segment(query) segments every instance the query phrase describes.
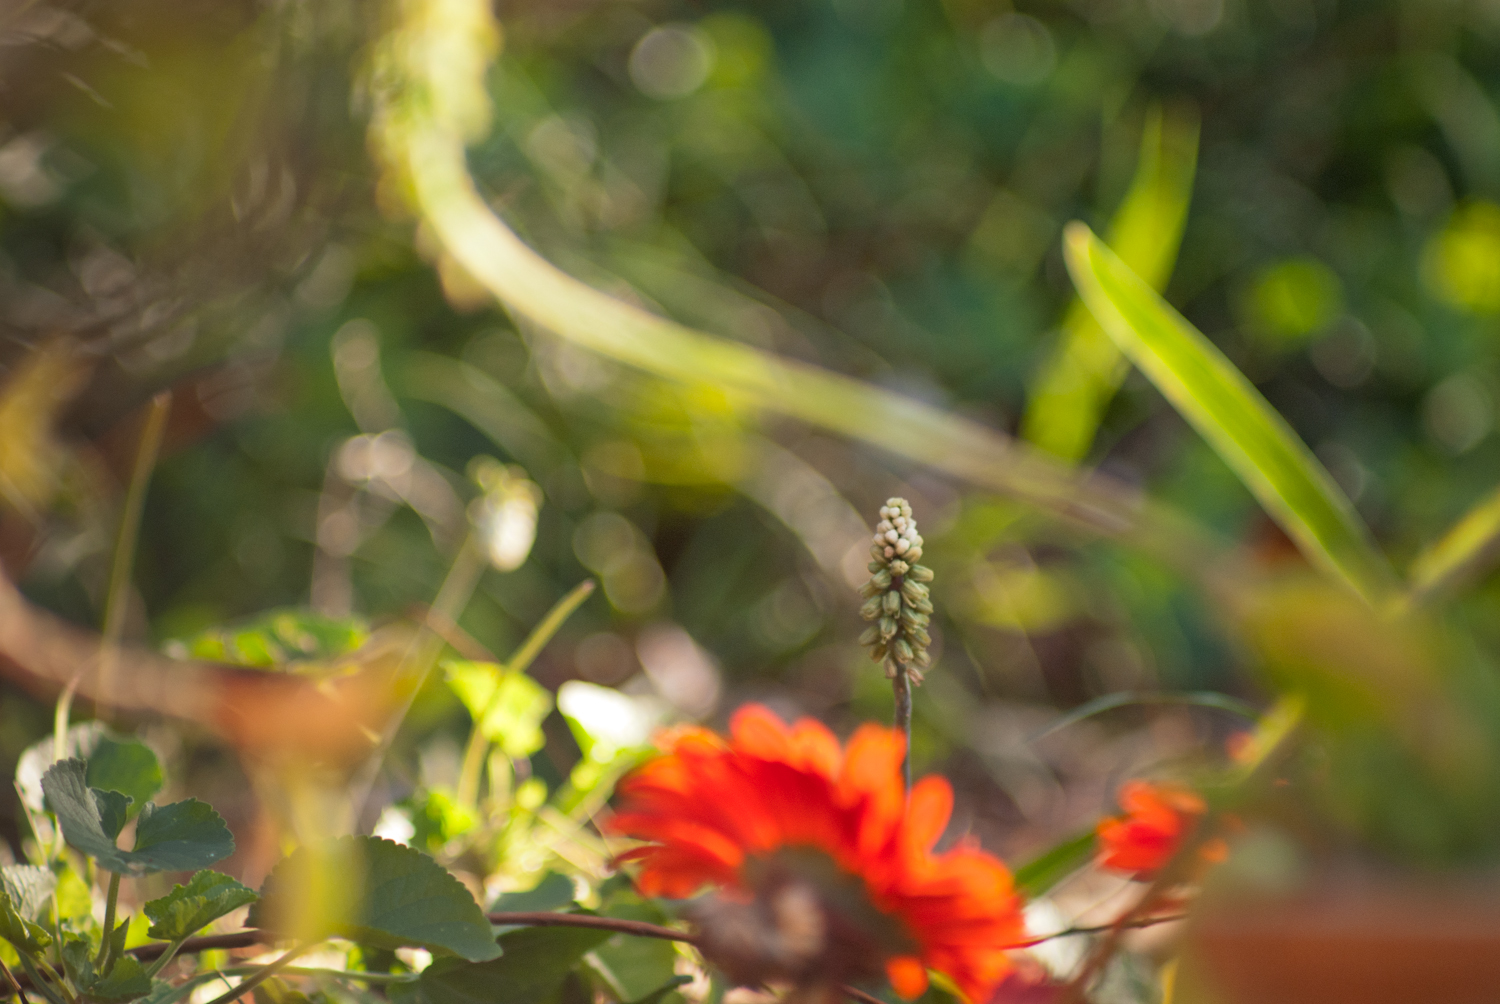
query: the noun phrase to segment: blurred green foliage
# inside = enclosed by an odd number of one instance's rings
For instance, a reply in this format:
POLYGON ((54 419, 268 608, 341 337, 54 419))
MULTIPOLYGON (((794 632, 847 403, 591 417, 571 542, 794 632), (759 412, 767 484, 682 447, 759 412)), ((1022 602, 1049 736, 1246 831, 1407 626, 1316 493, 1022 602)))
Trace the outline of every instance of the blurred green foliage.
MULTIPOLYGON (((73 339, 84 385, 54 406, 66 458, 6 513, 0 555, 31 598, 83 624, 99 622, 112 528, 139 405, 163 385, 177 392, 165 450, 147 501, 131 636, 156 641, 194 637, 188 653, 255 666, 346 647, 310 625, 406 616, 436 596, 484 489, 468 473, 514 463, 541 489, 529 559, 514 571, 487 573, 458 626, 485 649, 510 652, 562 594, 592 574, 602 587, 530 670, 549 692, 571 681, 651 693, 684 716, 711 716, 752 696, 844 724, 888 713, 889 693, 854 646, 864 520, 892 493, 915 502, 934 569, 938 667, 918 696, 916 754, 959 779, 972 826, 1018 846, 1066 831, 1099 802, 1114 773, 1217 747, 1235 720, 1210 711, 1111 711, 1111 727, 1029 746, 1022 740, 1050 713, 1117 690, 1220 690, 1257 699, 1276 674, 1229 634, 1202 585, 1142 554, 1081 536, 916 466, 784 421, 752 425, 722 394, 662 383, 509 320, 381 183, 364 144, 368 98, 357 83, 380 20, 352 2, 131 5, 56 0, 1 14, 0 201, 0 361, 13 381, 51 338, 73 339), (216 626, 285 606, 317 611, 289 636, 273 618, 227 632, 216 626)), ((1452 0, 866 0, 538 3, 500 3, 504 50, 489 79, 495 122, 469 159, 485 198, 549 259, 595 286, 712 333, 857 377, 1008 431, 1020 424, 1074 302, 1060 235, 1071 218, 1106 233, 1137 177, 1157 109, 1194 109, 1200 125, 1191 202, 1165 297, 1241 370, 1318 458, 1402 568, 1495 485, 1500 311, 1500 5, 1452 0)), ((1067 433, 1082 459, 1178 507, 1248 552, 1256 570, 1291 568, 1292 548, 1239 481, 1150 385, 1107 354, 1097 433, 1067 433)), ((397 746, 399 796, 455 783, 433 743, 465 731, 465 704, 434 677, 397 746)), ((618 751, 590 760, 594 733, 569 731, 565 708, 545 720, 535 775, 557 792, 582 768, 589 787, 618 751)), ((1451 611, 1473 637, 1480 691, 1499 647, 1491 576, 1451 611)), ((39 429, 0 428, 0 475, 38 469, 7 457, 63 454, 39 429)), ((0 747, 15 755, 45 727, 5 702, 0 747)), ((422 803, 426 841, 446 843, 462 829, 442 805, 422 803)))

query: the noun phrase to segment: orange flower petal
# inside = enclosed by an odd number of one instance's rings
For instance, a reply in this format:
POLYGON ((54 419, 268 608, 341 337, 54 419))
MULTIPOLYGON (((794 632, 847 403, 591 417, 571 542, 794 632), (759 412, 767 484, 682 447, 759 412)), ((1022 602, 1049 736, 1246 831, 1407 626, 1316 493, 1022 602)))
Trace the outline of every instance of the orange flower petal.
POLYGON ((891 958, 886 962, 886 971, 893 988, 899 996, 905 1000, 914 1000, 925 992, 929 984, 926 968, 917 957, 905 955, 891 958))
MULTIPOLYGON (((722 895, 755 896, 748 863, 786 848, 815 848, 863 885, 870 904, 900 923, 916 951, 887 960, 893 985, 903 997, 916 997, 926 988, 928 967, 946 973, 972 1001, 985 1001, 1008 969, 1006 949, 1025 940, 1024 925, 1008 869, 969 840, 940 855, 931 852, 952 814, 952 789, 942 778, 927 778, 913 787, 909 803, 902 775, 906 741, 897 731, 869 724, 858 730, 844 750, 825 726, 806 718, 789 727, 766 708, 751 705, 735 714, 729 743, 701 730, 681 730, 662 756, 640 767, 619 784, 620 812, 605 825, 610 832, 650 842, 628 854, 641 862, 637 885, 648 895, 690 896, 705 886, 718 887, 722 895)), ((1176 818, 1166 806, 1154 810, 1168 820, 1176 818)))

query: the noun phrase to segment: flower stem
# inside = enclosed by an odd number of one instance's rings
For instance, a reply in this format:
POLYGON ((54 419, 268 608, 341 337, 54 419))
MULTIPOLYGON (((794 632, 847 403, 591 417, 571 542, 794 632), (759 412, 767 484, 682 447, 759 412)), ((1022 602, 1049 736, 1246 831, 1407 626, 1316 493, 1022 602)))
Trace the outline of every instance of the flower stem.
MULTIPOLYGON (((595 581, 586 579, 555 604, 503 667, 502 673, 523 672, 566 620, 595 590, 595 581)), ((484 712, 474 719, 456 790, 457 801, 462 807, 471 808, 476 804, 480 773, 490 744, 482 729, 484 721, 500 698, 501 690, 498 684, 484 712)))
POLYGON ((896 661, 896 670, 892 680, 895 701, 894 718, 894 727, 904 733, 906 750, 903 763, 903 771, 906 788, 909 793, 911 786, 911 733, 912 699, 911 684, 908 667, 896 661))
POLYGON ((153 977, 171 962, 189 939, 185 937, 170 942, 160 956, 153 962, 145 968, 145 974, 149 977, 153 977))
POLYGON ((227 1004, 240 998, 287 967, 293 960, 313 947, 313 943, 304 943, 295 946, 271 962, 253 971, 243 982, 210 1001, 209 1004, 227 1004))
POLYGON ((96 970, 102 974, 107 972, 110 960, 121 875, 117 872, 112 872, 108 888, 103 926, 103 937, 95 965, 96 970))

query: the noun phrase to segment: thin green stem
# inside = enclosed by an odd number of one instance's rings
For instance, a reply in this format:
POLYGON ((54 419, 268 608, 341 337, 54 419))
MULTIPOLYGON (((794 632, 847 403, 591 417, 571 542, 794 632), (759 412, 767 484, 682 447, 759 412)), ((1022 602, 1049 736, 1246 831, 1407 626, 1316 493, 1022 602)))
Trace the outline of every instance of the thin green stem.
POLYGON ((243 982, 212 1000, 207 1004, 228 1004, 247 994, 257 986, 276 975, 288 966, 297 957, 313 947, 312 943, 304 943, 293 947, 271 962, 252 971, 243 982))
POLYGON ((188 939, 184 937, 170 942, 164 952, 153 962, 145 968, 145 974, 149 977, 153 977, 172 961, 188 939))
POLYGON ((103 938, 96 961, 96 969, 101 973, 107 972, 112 951, 114 928, 121 877, 120 873, 112 871, 108 887, 103 927, 103 938))
POLYGON ((892 683, 895 698, 894 727, 903 733, 905 740, 905 751, 903 763, 903 771, 906 789, 910 791, 912 781, 911 772, 911 749, 912 690, 908 667, 899 661, 891 653, 887 663, 895 667, 892 683))
MULTIPOLYGON (((43 975, 55 985, 57 991, 67 1004, 76 1004, 77 999, 69 989, 66 982, 60 974, 43 958, 37 957, 33 961, 43 975)), ((28 957, 22 953, 21 957, 24 964, 28 961, 28 957)), ((36 981, 39 988, 45 986, 40 981, 36 981)))
MULTIPOLYGON (((558 601, 503 667, 503 673, 524 672, 571 614, 590 596, 596 587, 594 580, 586 579, 558 601)), ((466 749, 456 790, 457 800, 461 806, 472 808, 477 802, 479 780, 489 742, 483 731, 483 723, 500 698, 500 688, 498 684, 482 714, 475 717, 466 749)))
MULTIPOLYGON (((96 705, 103 710, 110 691, 128 604, 128 592, 146 491, 158 457, 172 398, 170 390, 158 393, 151 401, 139 442, 117 532, 104 608, 96 705)), ((66 754, 66 739, 72 702, 87 667, 81 667, 58 698, 54 719, 54 760, 63 759, 66 754)))
MULTIPOLYGON (((406 698, 386 725, 378 745, 349 786, 350 803, 356 814, 363 808, 388 751, 404 719, 442 649, 442 636, 425 622, 409 643, 403 655, 398 673, 399 685, 406 688, 406 698)), ((471 532, 461 545, 430 609, 428 623, 439 617, 456 624, 460 615, 467 606, 488 562, 478 542, 471 532)))
MULTIPOLYGON (((420 973, 386 973, 353 971, 324 968, 287 966, 279 971, 284 975, 293 976, 341 979, 378 985, 409 983, 417 981, 420 977, 420 973)), ((226 975, 239 975, 256 971, 258 967, 233 967, 219 971, 226 975)))

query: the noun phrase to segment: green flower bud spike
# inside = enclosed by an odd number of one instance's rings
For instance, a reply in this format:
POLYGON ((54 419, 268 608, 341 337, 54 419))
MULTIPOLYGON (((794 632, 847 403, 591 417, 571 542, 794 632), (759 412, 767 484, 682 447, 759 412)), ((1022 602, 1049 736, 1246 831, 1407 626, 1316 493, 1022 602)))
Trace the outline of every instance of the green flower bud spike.
POLYGON ((903 498, 890 498, 882 508, 871 546, 870 578, 859 590, 865 601, 859 612, 864 620, 877 622, 860 636, 860 644, 868 649, 873 660, 882 664, 895 689, 896 707, 895 724, 910 736, 911 687, 921 683, 931 660, 927 650, 931 640, 927 630, 932 610, 927 583, 933 580, 933 571, 915 562, 921 559, 923 542, 908 502, 903 498))

